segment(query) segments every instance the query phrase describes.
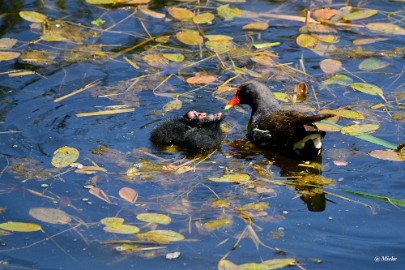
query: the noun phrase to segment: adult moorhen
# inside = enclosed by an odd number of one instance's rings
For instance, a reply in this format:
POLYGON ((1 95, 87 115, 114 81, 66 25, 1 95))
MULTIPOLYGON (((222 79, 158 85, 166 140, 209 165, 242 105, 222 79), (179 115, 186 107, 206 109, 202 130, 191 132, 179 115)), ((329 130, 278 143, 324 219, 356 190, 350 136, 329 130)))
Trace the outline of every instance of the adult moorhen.
POLYGON ((248 128, 248 139, 257 146, 264 149, 276 152, 293 159, 304 160, 311 160, 315 159, 321 154, 322 142, 325 132, 319 130, 313 123, 334 116, 333 114, 321 114, 310 116, 300 112, 292 110, 282 110, 281 106, 268 87, 261 83, 256 81, 249 81, 239 87, 236 94, 228 103, 225 107, 225 110, 230 108, 238 104, 246 104, 250 106, 252 110, 250 121, 248 128))
POLYGON ((158 146, 163 146, 176 145, 181 147, 187 151, 206 151, 219 146, 223 138, 222 131, 220 127, 220 124, 223 119, 221 113, 213 114, 209 114, 193 111, 189 111, 184 116, 179 119, 175 119, 165 120, 154 129, 152 131, 150 137, 151 142, 158 146))

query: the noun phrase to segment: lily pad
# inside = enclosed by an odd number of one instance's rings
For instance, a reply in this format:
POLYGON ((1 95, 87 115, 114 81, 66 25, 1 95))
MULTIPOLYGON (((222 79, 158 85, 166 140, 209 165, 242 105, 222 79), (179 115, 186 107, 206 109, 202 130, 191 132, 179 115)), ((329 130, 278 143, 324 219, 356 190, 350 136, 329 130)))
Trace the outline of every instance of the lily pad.
POLYGON ((110 233, 125 234, 134 234, 139 232, 139 228, 133 225, 122 224, 117 226, 111 227, 113 226, 107 226, 103 228, 103 230, 110 233))
POLYGON ((61 168, 66 167, 73 163, 77 160, 79 156, 79 152, 76 148, 65 146, 59 148, 53 153, 53 157, 51 162, 54 167, 61 168))
POLYGON ((185 79, 188 84, 206 84, 214 82, 216 79, 217 81, 217 77, 213 75, 199 75, 185 79))
POLYGON ((227 3, 226 5, 222 5, 218 7, 217 8, 218 15, 226 21, 229 21, 235 19, 233 18, 242 15, 242 13, 240 9, 238 8, 231 8, 227 3))
POLYGON ((141 213, 136 216, 137 219, 145 222, 150 223, 160 224, 167 225, 171 223, 171 218, 168 216, 163 214, 155 213, 141 213))
POLYGON ((16 232, 28 232, 41 231, 42 229, 40 225, 35 224, 31 223, 19 222, 15 222, 9 221, 11 222, 1 223, 0 225, 0 229, 16 232))
POLYGON ((320 66, 323 72, 324 72, 327 74, 333 74, 339 72, 342 68, 342 62, 338 60, 330 59, 325 59, 320 62, 320 66))
POLYGON ((221 218, 214 220, 209 221, 203 224, 204 228, 209 231, 210 231, 223 227, 228 226, 231 224, 231 220, 229 218, 223 217, 225 218, 221 218))
POLYGON ((47 21, 47 16, 38 12, 34 11, 20 11, 19 14, 19 16, 25 20, 36 23, 42 23, 46 21, 47 21))
POLYGON ((360 70, 371 71, 381 69, 387 67, 389 64, 390 63, 379 58, 368 58, 364 60, 359 64, 359 68, 360 70))
POLYGON ((0 38, 0 50, 9 49, 10 49, 17 43, 17 39, 11 38, 0 38))
POLYGON ((404 162, 405 160, 405 155, 402 154, 396 151, 390 150, 375 150, 371 152, 370 151, 369 155, 375 158, 382 159, 380 160, 396 161, 400 161, 404 162))
POLYGON ((41 221, 52 224, 69 224, 72 220, 70 216, 65 212, 59 209, 51 208, 44 208, 41 207, 37 208, 32 208, 29 210, 29 214, 33 217, 41 221))
POLYGON ((356 11, 355 11, 345 15, 343 17, 344 20, 350 20, 348 21, 363 19, 371 17, 377 14, 378 12, 378 10, 368 9, 361 9, 356 11))
POLYGON ((20 53, 18 52, 12 52, 4 51, 0 51, 0 61, 6 61, 15 59, 19 57, 20 55, 20 53))
POLYGON ((210 41, 205 42, 205 46, 210 50, 219 54, 225 53, 231 50, 236 48, 235 44, 232 41, 228 40, 217 40, 213 41, 209 40, 210 41))
POLYGON ((245 30, 253 30, 262 31, 268 29, 269 25, 266 23, 258 22, 254 22, 243 26, 242 29, 245 30))
POLYGON ((108 227, 117 227, 123 224, 124 223, 124 219, 123 218, 115 217, 109 217, 105 218, 104 217, 101 221, 100 219, 100 223, 108 227))
POLYGON ((324 109, 319 111, 320 114, 334 114, 340 117, 346 118, 348 119, 361 120, 365 118, 364 115, 356 111, 344 109, 328 110, 330 109, 324 109))
POLYGON ((249 181, 251 177, 250 176, 249 174, 239 173, 241 174, 226 174, 221 177, 213 177, 207 178, 210 180, 216 182, 226 182, 230 183, 234 182, 239 183, 243 183, 249 181))
POLYGON ((389 23, 368 23, 366 26, 369 30, 380 33, 387 34, 401 35, 405 35, 405 29, 395 24, 389 23))
POLYGON ((358 135, 370 133, 375 131, 379 129, 379 125, 377 124, 364 124, 362 125, 356 124, 348 126, 346 126, 342 127, 341 131, 343 134, 358 135))
POLYGON ((351 78, 346 75, 342 74, 337 74, 330 77, 326 80, 322 82, 322 86, 324 86, 332 84, 336 84, 344 86, 350 85, 353 81, 351 78))
POLYGON ((175 53, 166 53, 162 54, 162 56, 169 60, 173 62, 180 62, 184 61, 185 57, 183 54, 175 53))
POLYGON ((207 12, 208 13, 202 13, 198 15, 193 18, 193 22, 196 24, 211 24, 215 17, 215 15, 211 13, 207 12))
POLYGON ((184 236, 181 234, 174 231, 168 230, 155 230, 147 232, 135 234, 135 237, 149 241, 157 243, 167 243, 179 241, 184 240, 184 236))
POLYGON ((176 19, 181 20, 192 20, 194 16, 194 13, 191 11, 185 8, 181 8, 173 7, 168 9, 169 14, 176 19))
POLYGON ((203 42, 203 38, 197 31, 191 30, 185 30, 177 33, 176 34, 176 38, 181 42, 187 45, 194 46, 199 45, 203 42))
POLYGON ((354 89, 354 90, 368 94, 373 95, 383 96, 383 90, 377 86, 372 84, 364 83, 353 83, 348 85, 354 89))

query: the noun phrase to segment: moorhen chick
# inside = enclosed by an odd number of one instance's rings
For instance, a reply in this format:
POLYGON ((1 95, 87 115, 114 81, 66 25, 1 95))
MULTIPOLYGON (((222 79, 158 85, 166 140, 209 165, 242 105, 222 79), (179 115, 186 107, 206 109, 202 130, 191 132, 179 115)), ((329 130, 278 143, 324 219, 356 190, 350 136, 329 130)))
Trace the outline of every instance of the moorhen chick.
POLYGON ((209 114, 193 111, 189 111, 184 116, 179 119, 175 119, 165 120, 151 131, 150 139, 152 143, 158 146, 163 146, 176 145, 188 151, 206 151, 219 146, 223 138, 222 131, 220 127, 220 124, 223 119, 221 113, 213 114, 209 114))
POLYGON ((246 104, 250 106, 252 110, 250 121, 248 128, 248 139, 257 146, 266 150, 270 150, 288 157, 292 159, 303 160, 311 160, 315 159, 321 154, 322 144, 322 140, 326 133, 320 130, 312 123, 335 116, 332 114, 321 114, 310 116, 300 112, 292 110, 283 110, 271 91, 266 85, 256 81, 249 81, 239 87, 235 95, 228 103, 225 107, 225 110, 230 108, 238 104, 246 104))
POLYGON ((184 140, 182 145, 186 150, 195 152, 198 151, 206 151, 218 147, 221 143, 223 138, 223 134, 220 125, 223 119, 222 117, 222 113, 217 113, 215 114, 210 114, 206 115, 203 119, 200 119, 199 124, 195 127, 190 129, 185 133, 184 140))

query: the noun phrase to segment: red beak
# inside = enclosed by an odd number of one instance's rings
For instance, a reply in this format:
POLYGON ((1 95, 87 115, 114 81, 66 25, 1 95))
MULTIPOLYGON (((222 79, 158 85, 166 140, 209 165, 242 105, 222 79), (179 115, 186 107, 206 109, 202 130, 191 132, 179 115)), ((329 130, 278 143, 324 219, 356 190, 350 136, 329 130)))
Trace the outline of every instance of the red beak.
POLYGON ((226 110, 230 108, 239 104, 240 102, 238 95, 238 93, 236 93, 230 101, 229 99, 229 101, 225 107, 224 106, 224 110, 226 110))

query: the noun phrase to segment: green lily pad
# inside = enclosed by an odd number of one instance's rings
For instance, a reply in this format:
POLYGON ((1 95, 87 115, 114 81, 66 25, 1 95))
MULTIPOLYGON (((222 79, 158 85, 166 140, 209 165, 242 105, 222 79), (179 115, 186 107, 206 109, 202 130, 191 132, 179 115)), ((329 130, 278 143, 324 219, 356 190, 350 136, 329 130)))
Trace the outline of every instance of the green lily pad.
POLYGON ((378 10, 368 9, 360 9, 362 10, 358 10, 345 15, 343 18, 345 20, 349 20, 349 21, 362 19, 371 17, 377 14, 378 12, 378 10))
POLYGON ((210 24, 214 20, 215 16, 214 14, 208 12, 206 13, 202 13, 194 17, 193 18, 193 22, 196 24, 210 24))
POLYGON ((115 227, 108 226, 104 227, 103 230, 110 233, 123 234, 134 234, 139 232, 139 228, 133 225, 121 224, 122 225, 114 226, 115 227))

